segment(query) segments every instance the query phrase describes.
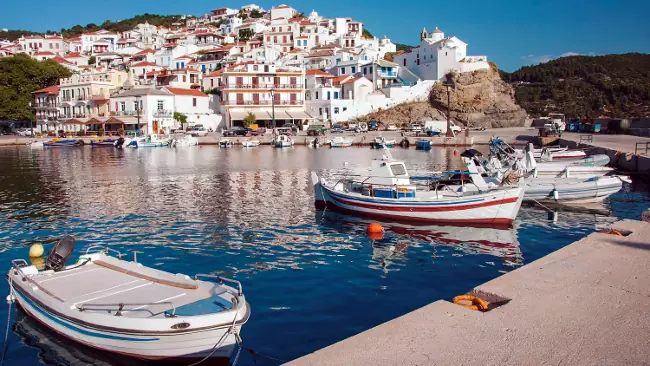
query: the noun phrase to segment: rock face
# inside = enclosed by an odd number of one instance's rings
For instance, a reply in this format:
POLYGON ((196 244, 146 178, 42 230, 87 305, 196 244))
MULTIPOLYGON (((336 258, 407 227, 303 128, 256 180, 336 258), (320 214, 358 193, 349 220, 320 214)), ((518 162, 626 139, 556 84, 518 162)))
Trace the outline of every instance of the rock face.
MULTIPOLYGON (((452 74, 448 76, 455 87, 450 91, 451 101, 451 118, 464 124, 468 124, 471 128, 480 127, 490 128, 522 126, 526 123, 527 114, 525 110, 515 103, 515 89, 501 79, 496 69, 490 69, 458 74, 452 74)), ((447 87, 438 82, 432 89, 429 96, 429 102, 433 108, 446 113, 447 107, 447 87)))

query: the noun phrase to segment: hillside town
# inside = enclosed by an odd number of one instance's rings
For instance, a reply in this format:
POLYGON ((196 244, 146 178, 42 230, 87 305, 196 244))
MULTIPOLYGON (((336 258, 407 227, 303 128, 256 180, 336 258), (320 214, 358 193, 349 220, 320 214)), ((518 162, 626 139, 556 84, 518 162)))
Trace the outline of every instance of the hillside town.
POLYGON ((189 126, 198 124, 215 131, 242 125, 245 117, 252 113, 260 126, 293 124, 302 127, 315 123, 328 125, 353 119, 406 102, 426 100, 431 86, 453 70, 459 73, 489 68, 486 56, 467 56, 467 43, 454 36, 450 37, 436 27, 432 32, 422 29, 417 46, 408 52, 397 52, 396 45, 386 36, 370 37, 362 22, 345 17, 326 19, 313 10, 307 15, 287 5, 279 5, 267 10, 250 3, 238 9, 220 8, 199 17, 185 16, 169 28, 144 23, 122 33, 99 30, 68 39, 56 34, 23 36, 12 42, 0 40, 0 57, 25 53, 37 60, 53 60, 73 72, 71 77, 60 80, 59 84, 33 92, 34 100, 32 106, 37 123, 36 131, 42 133, 62 130, 76 132, 102 128, 106 130, 140 130, 146 133, 164 133, 183 126, 173 117, 179 112, 185 115, 189 126))

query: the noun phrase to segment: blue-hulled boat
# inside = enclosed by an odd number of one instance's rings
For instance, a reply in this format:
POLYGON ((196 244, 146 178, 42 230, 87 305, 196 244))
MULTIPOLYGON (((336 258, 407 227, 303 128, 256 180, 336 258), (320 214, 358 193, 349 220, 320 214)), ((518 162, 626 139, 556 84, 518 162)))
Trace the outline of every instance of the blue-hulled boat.
POLYGON ((417 141, 416 142, 416 150, 431 150, 432 146, 432 142, 429 140, 419 140, 417 141))
POLYGON ((53 140, 45 142, 43 142, 43 146, 46 147, 72 147, 81 146, 82 144, 83 143, 79 140, 71 139, 53 139, 53 140))

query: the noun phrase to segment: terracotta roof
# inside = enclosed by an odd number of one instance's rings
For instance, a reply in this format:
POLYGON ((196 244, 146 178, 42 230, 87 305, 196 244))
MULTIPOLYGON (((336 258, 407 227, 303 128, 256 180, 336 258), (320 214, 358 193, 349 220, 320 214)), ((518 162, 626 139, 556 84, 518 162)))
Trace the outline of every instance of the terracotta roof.
POLYGON ((54 53, 47 51, 43 51, 45 52, 36 52, 32 55, 35 56, 54 56, 54 53))
POLYGON ((52 35, 50 36, 46 36, 45 39, 51 39, 49 40, 56 39, 61 39, 63 38, 59 35, 52 35))
POLYGON ((51 59, 56 62, 61 64, 65 64, 74 65, 74 63, 69 61, 64 58, 59 56, 55 56, 55 57, 51 59))
POLYGON ((341 76, 337 76, 331 80, 333 81, 332 82, 336 84, 337 83, 341 83, 345 80, 351 77, 350 75, 339 75, 341 76))
POLYGON ((306 26, 307 25, 312 25, 312 23, 308 20, 302 20, 301 22, 300 20, 300 25, 306 26))
POLYGON ((74 52, 72 53, 66 54, 65 56, 66 58, 70 58, 85 57, 78 52, 74 52))
POLYGON ((307 36, 300 36, 296 37, 296 39, 306 39, 309 37, 307 36))
POLYGON ((346 84, 353 83, 361 79, 360 77, 354 77, 348 80, 342 81, 341 84, 346 84))
POLYGON ((41 89, 37 90, 31 93, 34 94, 41 93, 45 93, 53 95, 58 95, 59 93, 59 89, 60 89, 58 85, 54 85, 41 89))
POLYGON ((288 21, 293 23, 294 22, 299 22, 304 18, 298 17, 292 17, 294 18, 290 18, 288 21))
POLYGON ((195 96, 206 97, 208 96, 198 90, 192 89, 178 88, 168 87, 163 88, 175 95, 195 96))
POLYGON ((214 77, 221 76, 224 70, 222 69, 215 71, 204 76, 205 77, 214 77))
POLYGON ((306 71, 306 75, 325 76, 332 77, 332 75, 328 73, 323 70, 317 69, 311 69, 313 70, 308 70, 306 71))
POLYGON ((81 41, 81 37, 72 37, 74 38, 69 38, 65 40, 69 42, 77 41, 81 41))
POLYGON ((134 56, 141 55, 143 55, 151 53, 155 53, 154 49, 148 48, 147 49, 140 51, 134 54, 134 56))
POLYGON ((192 59, 192 57, 185 55, 181 56, 176 59, 192 59))
POLYGON ((133 65, 130 67, 137 67, 154 66, 159 66, 155 64, 150 62, 144 61, 133 65))

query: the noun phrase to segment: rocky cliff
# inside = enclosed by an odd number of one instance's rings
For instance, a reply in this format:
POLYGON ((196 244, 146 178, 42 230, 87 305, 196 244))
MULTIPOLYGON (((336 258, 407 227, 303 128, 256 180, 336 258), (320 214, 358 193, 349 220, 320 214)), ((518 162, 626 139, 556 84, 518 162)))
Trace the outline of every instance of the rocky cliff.
MULTIPOLYGON (((451 92, 451 119, 464 125, 468 125, 472 128, 484 127, 489 128, 519 126, 524 126, 527 116, 526 111, 517 105, 514 98, 515 94, 513 87, 501 79, 496 69, 482 70, 466 73, 449 75, 455 87, 451 92)), ((406 103, 366 116, 370 119, 374 118, 385 123, 394 123, 399 124, 429 120, 446 120, 447 106, 447 89, 441 83, 437 83, 430 91, 429 102, 420 102, 406 103)))

